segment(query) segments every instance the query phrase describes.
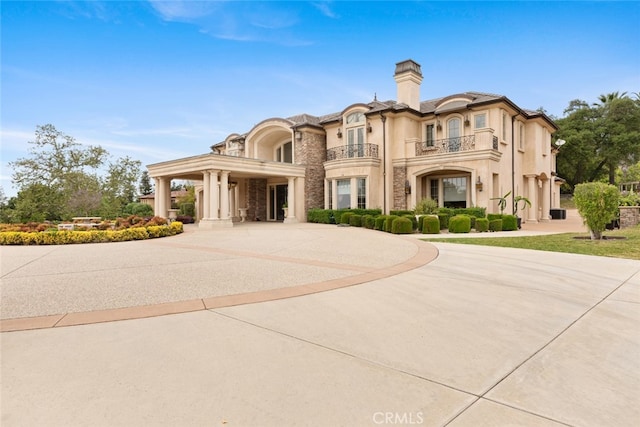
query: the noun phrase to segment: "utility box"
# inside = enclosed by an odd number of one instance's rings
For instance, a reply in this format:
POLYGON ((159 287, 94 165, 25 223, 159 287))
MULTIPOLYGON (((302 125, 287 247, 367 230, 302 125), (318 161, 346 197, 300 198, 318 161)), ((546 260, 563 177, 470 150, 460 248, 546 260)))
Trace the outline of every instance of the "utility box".
POLYGON ((566 209, 550 209, 550 215, 552 220, 562 220, 566 219, 566 209))

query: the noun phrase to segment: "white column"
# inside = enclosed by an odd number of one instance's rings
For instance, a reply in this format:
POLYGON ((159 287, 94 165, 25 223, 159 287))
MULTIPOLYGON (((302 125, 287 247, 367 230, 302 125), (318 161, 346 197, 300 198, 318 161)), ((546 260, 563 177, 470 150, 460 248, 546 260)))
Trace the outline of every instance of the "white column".
POLYGON ((350 180, 350 208, 355 209, 353 208, 357 208, 357 178, 352 177, 350 180))
POLYGON ((229 192, 228 185, 229 171, 221 171, 220 192, 220 219, 225 220, 229 219, 229 192))
POLYGON ((287 216, 284 220, 284 222, 297 222, 296 216, 296 212, 295 205, 296 207, 295 192, 295 187, 296 177, 288 177, 287 196, 287 203, 288 209, 287 216))
POLYGON ((218 177, 218 171, 210 171, 210 219, 218 219, 219 217, 218 213, 219 207, 219 203, 220 195, 218 177))
POLYGON ((547 179, 542 182, 542 200, 541 204, 542 208, 540 221, 545 222, 549 221, 550 211, 550 204, 549 206, 551 191, 551 179, 547 179))
POLYGON ((160 211, 160 198, 159 194, 160 184, 160 178, 156 177, 154 179, 155 183, 154 194, 154 215, 158 215, 160 211))
POLYGON ((332 188, 332 209, 334 210, 338 209, 337 204, 338 199, 337 190, 337 179, 333 179, 331 182, 332 188))
POLYGON ((210 202, 211 198, 210 181, 210 171, 204 171, 203 174, 203 215, 202 219, 210 219, 210 202))
POLYGON ((159 178, 158 186, 156 189, 156 196, 159 200, 158 201, 158 209, 155 213, 155 215, 164 218, 168 218, 167 195, 167 182, 166 178, 159 178))
POLYGON ((329 209, 330 202, 329 201, 329 194, 330 193, 329 189, 332 181, 325 179, 324 192, 324 209, 329 209))
POLYGON ((536 186, 536 175, 527 175, 528 193, 529 197, 528 197, 531 202, 531 207, 528 208, 528 213, 526 221, 534 223, 537 222, 537 216, 539 201, 537 197, 534 197, 538 194, 536 186))
POLYGON ((239 196, 240 194, 239 183, 236 183, 233 188, 232 209, 232 216, 235 217, 239 217, 239 196))

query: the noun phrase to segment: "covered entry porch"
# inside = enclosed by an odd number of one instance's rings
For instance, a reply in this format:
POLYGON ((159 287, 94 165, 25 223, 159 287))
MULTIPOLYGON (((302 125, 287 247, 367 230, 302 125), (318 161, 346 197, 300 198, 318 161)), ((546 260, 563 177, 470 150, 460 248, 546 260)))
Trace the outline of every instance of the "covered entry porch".
POLYGON ((203 155, 148 165, 149 176, 155 180, 156 196, 154 202, 154 211, 157 216, 168 218, 171 206, 170 193, 171 181, 175 179, 193 181, 196 191, 196 219, 201 228, 232 227, 234 222, 243 219, 250 221, 282 220, 286 222, 295 222, 304 217, 304 167, 283 163, 236 157, 210 153, 203 155), (287 209, 282 208, 286 202, 287 209))

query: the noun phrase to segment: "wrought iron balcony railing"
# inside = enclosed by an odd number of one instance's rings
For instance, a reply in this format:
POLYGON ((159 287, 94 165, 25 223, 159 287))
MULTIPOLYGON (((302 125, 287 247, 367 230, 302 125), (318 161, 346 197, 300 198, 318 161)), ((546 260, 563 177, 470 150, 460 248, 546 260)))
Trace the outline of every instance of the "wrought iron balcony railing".
POLYGON ((366 143, 365 144, 347 145, 327 149, 327 161, 352 158, 378 158, 378 145, 366 143))
POLYGON ((416 143, 416 156, 420 156, 434 154, 448 153, 475 150, 475 135, 464 136, 430 141, 421 141, 416 143))

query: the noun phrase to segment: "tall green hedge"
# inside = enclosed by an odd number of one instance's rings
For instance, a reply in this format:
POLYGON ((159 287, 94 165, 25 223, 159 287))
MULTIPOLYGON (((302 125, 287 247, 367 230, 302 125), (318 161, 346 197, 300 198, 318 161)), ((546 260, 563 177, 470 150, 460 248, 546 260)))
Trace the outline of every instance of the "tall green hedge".
POLYGON ((388 215, 385 221, 383 231, 390 232, 392 231, 392 224, 395 219, 399 218, 398 216, 394 215, 388 215))

